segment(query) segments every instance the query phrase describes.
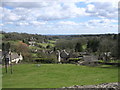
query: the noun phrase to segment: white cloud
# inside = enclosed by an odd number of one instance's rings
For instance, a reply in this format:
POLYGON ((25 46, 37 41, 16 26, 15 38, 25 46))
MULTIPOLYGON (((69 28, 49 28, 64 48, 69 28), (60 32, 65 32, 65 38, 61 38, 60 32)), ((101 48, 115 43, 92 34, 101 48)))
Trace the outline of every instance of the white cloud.
POLYGON ((112 20, 108 19, 96 19, 98 20, 94 19, 92 20, 87 21, 90 23, 93 23, 97 25, 98 23, 102 24, 106 24, 117 23, 118 21, 117 20, 113 20, 112 18, 112 20))
POLYGON ((17 7, 29 8, 33 8, 40 7, 38 8, 43 7, 49 6, 47 5, 50 3, 42 2, 36 2, 32 1, 34 2, 5 2, 1 5, 3 6, 7 6, 16 8, 17 7), (28 3, 29 3, 29 4, 28 5, 28 3))
POLYGON ((12 22, 5 22, 4 24, 6 25, 7 24, 15 24, 12 22))
POLYGON ((47 23, 45 22, 34 21, 31 21, 30 24, 33 25, 45 25, 47 23))
POLYGON ((5 19, 12 21, 16 21, 20 19, 20 16, 15 15, 17 14, 12 13, 10 14, 9 14, 8 18, 7 15, 5 19))
POLYGON ((22 26, 26 26, 30 24, 26 22, 18 22, 14 24, 17 24, 15 25, 22 26))
POLYGON ((22 17, 14 13, 10 10, 5 8, 3 8, 3 12, 2 16, 3 14, 2 20, 9 22, 10 21, 16 21, 20 19, 22 17))
POLYGON ((4 26, 4 24, 0 24, 0 26, 4 26))
POLYGON ((97 2, 102 3, 111 3, 112 7, 116 7, 117 9, 119 0, 84 0, 84 2, 89 3, 93 3, 97 2))
POLYGON ((3 3, 1 4, 4 6, 19 7, 29 8, 33 7, 31 8, 35 7, 33 8, 40 7, 38 8, 42 7, 46 7, 52 5, 50 4, 59 3, 71 3, 69 2, 74 3, 83 1, 85 0, 43 0, 45 1, 41 0, 2 0, 3 3), (28 3, 29 3, 29 4, 28 5, 28 3))
POLYGON ((93 4, 89 4, 88 6, 87 4, 87 12, 94 13, 95 13, 95 6, 93 4))
MULTIPOLYGON (((35 27, 36 31, 42 30, 47 31, 55 31, 56 33, 60 31, 62 32, 60 33, 64 33, 64 31, 69 32, 73 33, 78 31, 79 32, 80 30, 84 32, 88 32, 86 31, 87 29, 89 33, 93 29, 94 32, 101 29, 108 30, 114 30, 114 27, 116 30, 117 25, 112 24, 115 23, 119 22, 118 21, 113 19, 117 17, 118 10, 117 12, 117 0, 54 0, 56 1, 48 0, 8 0, 4 0, 4 2, 8 2, 10 3, 5 3, 2 5, 9 7, 14 7, 12 8, 4 8, 4 18, 3 19, 5 20, 5 24, 10 24, 20 26, 31 26, 35 27), (78 23, 73 20, 74 21, 62 21, 63 19, 67 19, 72 18, 72 19, 77 17, 78 18, 82 16, 84 17, 88 16, 101 17, 98 19, 97 17, 97 20, 95 19, 85 22, 82 22, 78 23), (86 7, 78 7, 76 6, 76 2, 84 2, 82 3, 86 5, 86 7), (55 23, 51 21, 58 21, 56 20, 60 20, 60 22, 55 23), (17 3, 12 3, 12 2, 16 2, 17 3), (52 22, 50 23, 47 22, 52 22), (61 31, 62 29, 63 31, 61 31), (90 28, 90 31, 89 30, 90 28)), ((0 13, 1 13, 2 13, 2 9, 3 9, 1 6, 0 9, 0 13)), ((0 17, 3 17, 3 15, 1 14, 0 15, 0 17)))
POLYGON ((101 17, 104 18, 102 17, 107 18, 116 18, 118 15, 118 7, 114 7, 112 3, 110 2, 93 2, 89 4, 88 4, 86 9, 86 13, 87 13, 91 16, 101 17))
POLYGON ((3 9, 4 8, 0 7, 0 19, 2 19, 3 15, 3 9))
POLYGON ((20 32, 38 33, 43 34, 92 34, 96 33, 96 34, 100 33, 104 33, 111 32, 116 33, 118 30, 118 25, 115 24, 114 26, 112 23, 117 21, 112 20, 114 21, 104 20, 92 20, 85 22, 81 23, 77 23, 73 21, 63 21, 65 22, 61 21, 56 23, 50 24, 52 23, 41 24, 41 21, 40 24, 36 24, 36 21, 32 22, 35 24, 30 23, 30 25, 26 26, 22 24, 13 28, 12 27, 8 27, 8 30, 6 27, 6 30, 16 31, 16 30, 20 32))
MULTIPOLYGON (((43 0, 0 0, 3 2, 43 2, 43 1, 43 0)), ((62 2, 82 2, 87 0, 57 0, 55 1, 62 2)), ((54 2, 54 0, 44 0, 45 1, 48 2, 54 2)))
POLYGON ((99 28, 104 27, 109 28, 114 27, 118 24, 113 24, 118 22, 118 21, 113 19, 109 20, 111 19, 96 19, 98 20, 94 19, 92 20, 90 20, 84 23, 84 25, 86 25, 88 27, 96 28, 101 27, 99 28))
POLYGON ((62 21, 58 22, 58 25, 78 25, 80 24, 70 21, 62 21))
POLYGON ((56 24, 57 27, 65 27, 66 29, 66 26, 72 28, 79 28, 77 29, 86 28, 87 29, 92 28, 96 28, 100 27, 98 28, 104 27, 108 28, 115 27, 118 25, 114 23, 117 23, 119 21, 112 19, 92 19, 94 20, 90 20, 85 22, 77 23, 73 21, 61 21, 56 24))
MULTIPOLYGON (((6 6, 10 6, 15 8, 19 8, 20 9, 16 9, 17 13, 19 13, 19 15, 22 11, 24 15, 25 13, 25 12, 33 15, 34 16, 39 17, 39 19, 48 20, 62 19, 66 18, 70 18, 82 16, 88 15, 98 17, 106 18, 110 18, 117 17, 118 9, 117 11, 118 6, 117 3, 118 5, 118 0, 69 0, 71 1, 67 0, 55 0, 57 1, 49 0, 43 0, 45 1, 41 0, 4 0, 3 3, 4 1, 3 5, 6 6), (88 5, 86 6, 88 7, 82 8, 76 6, 76 2, 83 2, 88 5), (28 8, 29 10, 25 9, 26 8, 28 8), (13 3, 14 2, 16 3, 13 3), (24 8, 24 11, 23 9, 24 8), (35 14, 37 15, 34 15, 35 14)), ((26 18, 25 16, 24 18, 26 18)))
POLYGON ((83 8, 79 8, 74 4, 76 3, 63 3, 63 4, 56 2, 50 2, 48 6, 44 7, 36 8, 30 8, 18 7, 11 9, 6 9, 5 7, 4 14, 5 18, 4 19, 9 21, 10 20, 14 21, 21 20, 28 20, 26 21, 33 20, 31 21, 36 20, 43 20, 47 21, 50 20, 63 19, 77 17, 85 15, 85 9, 83 8))
POLYGON ((48 7, 44 7, 39 9, 39 12, 38 10, 34 10, 33 11, 34 14, 34 11, 36 11, 37 16, 38 14, 38 19, 49 20, 63 19, 67 18, 71 18, 81 16, 83 16, 85 12, 86 11, 82 8, 78 8, 74 3, 65 3, 61 5, 60 3, 56 3, 55 1, 55 3, 48 7))

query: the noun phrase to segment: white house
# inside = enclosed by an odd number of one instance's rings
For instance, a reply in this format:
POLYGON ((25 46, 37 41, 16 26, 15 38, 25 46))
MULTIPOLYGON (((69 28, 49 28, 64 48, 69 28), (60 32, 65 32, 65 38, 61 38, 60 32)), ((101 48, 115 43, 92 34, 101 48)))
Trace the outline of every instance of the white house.
POLYGON ((35 43, 37 42, 33 41, 29 41, 29 43, 30 45, 28 46, 35 46, 35 43))
POLYGON ((12 61, 13 64, 15 61, 16 64, 23 60, 23 58, 21 54, 21 52, 19 56, 17 53, 11 53, 11 55, 9 54, 8 58, 9 56, 9 63, 10 65, 12 61))
MULTIPOLYGON (((7 57, 5 57, 9 65, 10 64, 12 63, 10 62, 15 63, 16 63, 16 64, 23 60, 23 57, 20 52, 19 56, 18 53, 12 52, 11 53, 9 52, 10 53, 5 56, 7 57)), ((2 60, 4 57, 2 50, 0 50, 0 63, 2 63, 2 60)))

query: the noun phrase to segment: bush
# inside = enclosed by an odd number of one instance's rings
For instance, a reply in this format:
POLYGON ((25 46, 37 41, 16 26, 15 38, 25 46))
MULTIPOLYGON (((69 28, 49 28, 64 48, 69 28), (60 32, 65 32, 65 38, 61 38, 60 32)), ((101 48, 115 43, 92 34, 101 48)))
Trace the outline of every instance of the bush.
POLYGON ((45 63, 43 64, 48 63, 55 63, 55 60, 52 58, 35 58, 34 61, 38 63, 45 63))
POLYGON ((76 63, 82 59, 78 58, 69 58, 68 62, 71 63, 76 63))
POLYGON ((66 63, 64 64, 70 63, 66 60, 61 60, 61 63, 66 63))

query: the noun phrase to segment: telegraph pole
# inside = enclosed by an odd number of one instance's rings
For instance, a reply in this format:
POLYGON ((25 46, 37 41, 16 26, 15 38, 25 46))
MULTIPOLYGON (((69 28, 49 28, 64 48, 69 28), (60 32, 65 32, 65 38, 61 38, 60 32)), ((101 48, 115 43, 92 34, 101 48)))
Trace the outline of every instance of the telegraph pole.
POLYGON ((5 54, 5 68, 7 74, 7 59, 5 54))
POLYGON ((8 70, 7 71, 7 66, 10 58, 9 55, 10 43, 8 41, 7 43, 3 43, 2 46, 2 50, 4 54, 5 64, 6 74, 8 70))
POLYGON ((11 49, 9 53, 10 57, 10 63, 11 71, 11 75, 13 73, 12 66, 12 62, 11 53, 11 49))
POLYGON ((2 43, 2 52, 4 56, 3 60, 4 59, 5 70, 7 74, 7 60, 6 56, 7 52, 6 51, 6 46, 5 48, 6 44, 4 43, 2 43))

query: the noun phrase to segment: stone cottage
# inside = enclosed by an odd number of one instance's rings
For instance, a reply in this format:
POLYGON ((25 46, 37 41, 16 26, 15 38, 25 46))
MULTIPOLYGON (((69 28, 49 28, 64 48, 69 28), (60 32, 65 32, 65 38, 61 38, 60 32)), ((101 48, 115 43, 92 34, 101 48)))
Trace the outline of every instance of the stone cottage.
POLYGON ((22 56, 20 52, 20 54, 13 52, 10 54, 10 53, 6 55, 6 57, 5 58, 3 54, 2 51, 0 51, 0 63, 1 61, 1 64, 4 57, 6 61, 7 60, 6 62, 9 64, 13 63, 17 63, 16 64, 23 60, 23 56, 22 56))

